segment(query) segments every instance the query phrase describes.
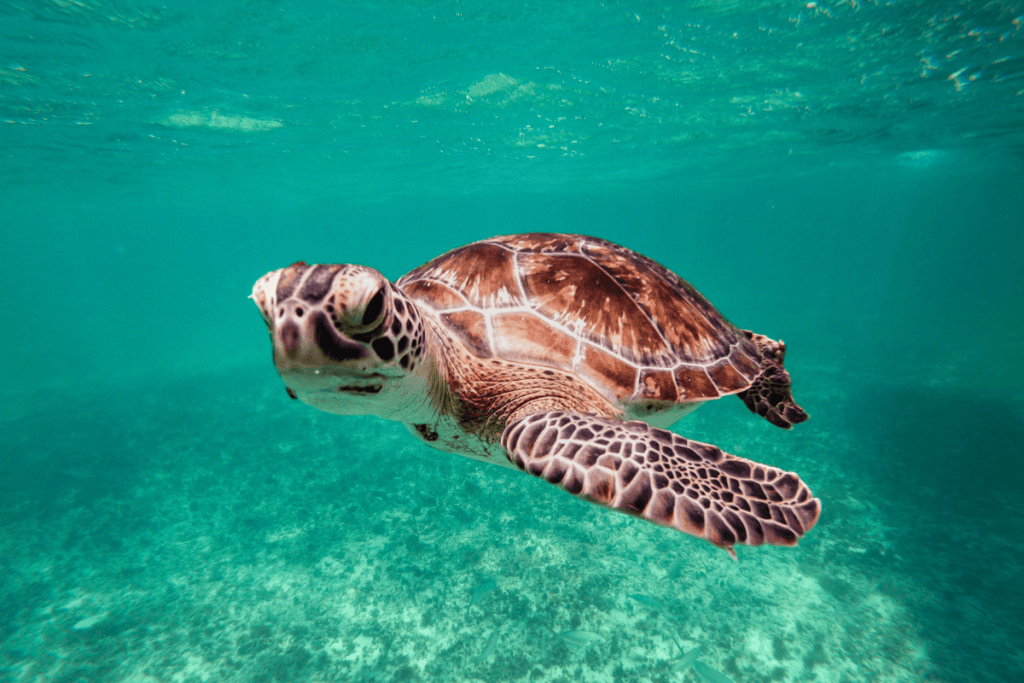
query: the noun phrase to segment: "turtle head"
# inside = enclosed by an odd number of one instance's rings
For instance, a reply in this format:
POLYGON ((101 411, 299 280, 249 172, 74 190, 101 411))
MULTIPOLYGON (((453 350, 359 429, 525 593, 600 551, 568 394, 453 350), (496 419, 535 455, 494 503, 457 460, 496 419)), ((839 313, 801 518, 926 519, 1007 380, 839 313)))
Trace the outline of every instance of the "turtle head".
POLYGON ((408 394, 400 389, 403 381, 417 369, 424 354, 424 325, 416 306, 378 271, 359 265, 309 265, 299 262, 286 268, 270 272, 256 282, 251 297, 258 306, 270 332, 275 366, 285 382, 289 395, 325 411, 342 414, 385 414, 398 407, 391 405, 398 394, 408 394))

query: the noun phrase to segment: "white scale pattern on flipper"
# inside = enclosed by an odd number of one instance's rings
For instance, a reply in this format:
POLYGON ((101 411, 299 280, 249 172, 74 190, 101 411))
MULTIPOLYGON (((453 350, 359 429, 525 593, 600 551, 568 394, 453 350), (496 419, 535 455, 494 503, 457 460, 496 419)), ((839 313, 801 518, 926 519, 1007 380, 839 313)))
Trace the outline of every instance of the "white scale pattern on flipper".
POLYGON ((516 466, 591 501, 705 539, 735 555, 732 546, 737 543, 752 545, 770 544, 791 546, 817 523, 821 505, 797 475, 730 455, 716 448, 640 422, 627 422, 556 411, 534 414, 508 424, 501 440, 516 466))

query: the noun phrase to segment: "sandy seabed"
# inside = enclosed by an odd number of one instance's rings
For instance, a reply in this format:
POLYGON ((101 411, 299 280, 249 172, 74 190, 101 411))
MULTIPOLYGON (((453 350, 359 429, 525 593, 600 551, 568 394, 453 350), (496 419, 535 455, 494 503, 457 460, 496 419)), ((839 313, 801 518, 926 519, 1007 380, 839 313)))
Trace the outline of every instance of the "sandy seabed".
POLYGON ((749 415, 737 400, 735 409, 697 411, 675 429, 749 458, 798 471, 826 505, 821 522, 796 549, 738 547, 740 562, 705 542, 582 502, 527 475, 432 451, 413 440, 403 428, 374 419, 328 416, 288 400, 274 381, 252 384, 247 395, 229 392, 230 378, 213 378, 120 397, 115 410, 89 398, 65 407, 23 407, 3 421, 15 440, 0 534, 3 628, 0 662, 10 682, 398 681, 649 682, 700 680, 694 670, 676 666, 682 653, 700 646, 702 661, 735 681, 889 682, 940 680, 913 612, 922 591, 900 573, 901 558, 891 541, 893 521, 815 453, 851 448, 827 429, 782 432, 749 415), (557 635, 582 630, 592 642, 580 645, 557 635))

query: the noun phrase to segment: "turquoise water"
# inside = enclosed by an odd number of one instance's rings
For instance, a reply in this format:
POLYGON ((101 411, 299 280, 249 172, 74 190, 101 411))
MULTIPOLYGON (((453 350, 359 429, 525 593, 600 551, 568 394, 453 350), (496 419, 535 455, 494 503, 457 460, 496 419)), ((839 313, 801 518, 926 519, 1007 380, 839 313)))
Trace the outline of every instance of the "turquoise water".
POLYGON ((0 681, 699 681, 710 669, 734 681, 997 682, 1023 679, 1024 402, 1020 398, 1024 230, 1024 6, 1008 2, 503 3, 499 2, 129 2, 8 0, 0 5, 0 251, 2 262, 0 413, 0 681), (364 263, 394 278, 445 250, 486 236, 525 231, 583 232, 624 244, 676 270, 739 326, 786 341, 795 397, 812 418, 786 433, 755 417, 736 399, 713 402, 674 426, 676 432, 799 473, 824 504, 820 523, 796 548, 740 547, 738 564, 708 543, 583 503, 534 478, 427 449, 395 423, 327 415, 288 399, 271 363, 265 328, 248 295, 258 276, 297 260, 364 263), (699 668, 680 660, 699 646, 699 668))

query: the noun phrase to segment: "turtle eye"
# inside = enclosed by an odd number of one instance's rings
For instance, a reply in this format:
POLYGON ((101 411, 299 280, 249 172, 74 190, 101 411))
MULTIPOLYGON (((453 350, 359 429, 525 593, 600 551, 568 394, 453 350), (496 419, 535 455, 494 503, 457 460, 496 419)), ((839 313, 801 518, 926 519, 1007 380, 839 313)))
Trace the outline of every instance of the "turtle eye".
POLYGON ((384 303, 384 289, 380 288, 377 292, 366 305, 362 319, 362 326, 368 327, 374 324, 378 319, 383 311, 384 303))

